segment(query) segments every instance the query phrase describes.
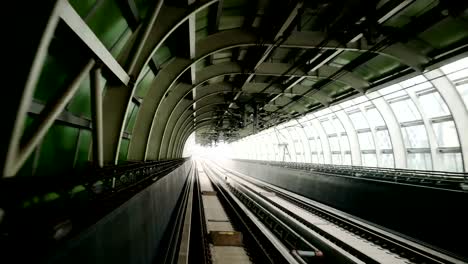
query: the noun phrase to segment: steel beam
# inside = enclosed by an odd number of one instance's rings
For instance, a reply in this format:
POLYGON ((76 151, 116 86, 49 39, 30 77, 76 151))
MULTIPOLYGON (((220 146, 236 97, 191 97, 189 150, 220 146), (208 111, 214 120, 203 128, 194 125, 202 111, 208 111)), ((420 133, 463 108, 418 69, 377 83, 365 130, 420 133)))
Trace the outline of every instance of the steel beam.
POLYGON ((13 162, 6 172, 4 176, 14 176, 20 169, 30 155, 42 140, 56 119, 64 109, 79 88, 82 81, 89 72, 95 63, 94 60, 90 60, 82 69, 80 73, 75 78, 64 92, 61 97, 52 102, 48 105, 46 107, 39 117, 39 124, 35 132, 31 137, 16 153, 18 153, 13 162))
POLYGON ((468 111, 464 104, 463 100, 457 90, 455 86, 445 75, 441 70, 434 70, 424 74, 427 79, 428 79, 441 95, 450 111, 454 121, 459 139, 462 154, 462 158, 465 171, 468 171, 468 136, 463 136, 468 130, 468 111))
POLYGON ((59 16, 75 33, 97 57, 115 76, 119 80, 125 85, 128 85, 130 78, 126 71, 123 69, 113 56, 107 49, 104 45, 87 25, 85 21, 81 18, 68 1, 64 0, 58 0, 59 12, 59 16))
MULTIPOLYGON (((23 54, 18 57, 22 60, 16 71, 28 74, 22 77, 21 74, 17 80, 21 86, 13 91, 9 99, 13 104, 6 104, 11 109, 4 109, 7 111, 11 111, 14 115, 8 115, 4 119, 7 129, 10 134, 3 138, 4 151, 0 152, 2 157, 1 164, 3 177, 11 177, 15 175, 17 171, 15 168, 18 153, 20 146, 20 140, 23 133, 27 112, 30 107, 32 101, 35 88, 39 79, 49 46, 56 28, 59 22, 60 2, 46 1, 43 3, 33 3, 29 10, 26 10, 26 15, 30 15, 34 18, 34 13, 38 10, 42 12, 41 17, 34 19, 32 25, 28 25, 23 29, 40 32, 43 34, 32 34, 26 43, 20 43, 20 47, 28 46, 34 52, 31 54, 20 50, 16 51, 23 54)), ((25 41, 20 37, 20 41, 25 41)), ((13 45, 12 48, 18 48, 13 45)))
POLYGON ((101 78, 101 70, 100 66, 94 68, 91 72, 91 95, 92 105, 93 143, 93 160, 97 167, 101 168, 104 166, 103 153, 103 131, 102 108, 102 94, 100 78, 101 78))

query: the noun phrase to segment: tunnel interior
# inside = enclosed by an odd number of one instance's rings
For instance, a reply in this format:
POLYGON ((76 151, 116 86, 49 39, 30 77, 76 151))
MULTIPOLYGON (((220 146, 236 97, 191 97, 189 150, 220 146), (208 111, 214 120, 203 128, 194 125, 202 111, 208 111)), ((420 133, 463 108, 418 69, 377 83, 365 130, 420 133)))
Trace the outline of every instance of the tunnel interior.
MULTIPOLYGON (((16 247, 30 237, 29 245, 45 243, 36 251, 59 262, 93 248, 109 253, 121 247, 128 258, 114 260, 121 263, 150 263, 159 253, 153 249, 165 244, 172 221, 189 199, 197 164, 192 158, 203 151, 216 160, 221 157, 232 161, 228 167, 246 172, 259 170, 257 178, 392 229, 417 237, 435 223, 459 216, 452 204, 466 200, 468 161, 468 105, 468 3, 464 1, 434 0, 375 0, 366 2, 355 0, 282 1, 264 0, 48 0, 13 4, 29 21, 14 24, 10 46, 16 64, 7 71, 16 81, 2 106, 4 135, 1 139, 0 166, 2 173, 0 184, 0 232, 5 236, 0 243, 16 247), (344 175, 350 171, 368 170, 377 175, 436 175, 444 180, 451 177, 463 179, 461 195, 441 194, 441 200, 449 204, 437 217, 418 227, 387 217, 383 211, 392 206, 390 194, 404 187, 363 187, 357 183, 346 183, 349 187, 341 189, 327 180, 294 180, 278 175, 261 174, 271 169, 250 165, 249 161, 305 164, 344 175), (346 195, 377 197, 379 190, 390 195, 376 202, 375 212, 364 212, 359 203, 345 200, 346 195), (101 236, 123 226, 117 242, 108 246, 101 236), (148 234, 138 246, 128 242, 148 234), (66 230, 64 243, 58 230, 66 230), (37 217, 33 225, 27 221, 37 217)), ((428 206, 420 211, 400 211, 406 214, 415 213, 412 223, 433 217, 428 206)), ((421 195, 412 206, 437 193, 421 191, 421 195)), ((399 204, 411 198, 412 188, 395 202, 399 204)), ((455 242, 447 248, 463 255, 463 250, 455 242)), ((432 243, 443 235, 436 232, 434 237, 419 236, 432 243)), ((455 232, 462 222, 457 222, 451 232, 455 232)), ((76 257, 75 262, 92 260, 76 257)))

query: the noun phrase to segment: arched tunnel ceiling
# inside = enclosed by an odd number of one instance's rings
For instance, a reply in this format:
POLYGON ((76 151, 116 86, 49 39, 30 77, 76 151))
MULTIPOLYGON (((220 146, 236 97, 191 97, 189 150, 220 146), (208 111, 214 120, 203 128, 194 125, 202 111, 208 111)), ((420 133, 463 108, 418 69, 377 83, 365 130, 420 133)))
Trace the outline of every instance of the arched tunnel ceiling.
POLYGON ((234 40, 225 42, 232 44, 213 52, 192 64, 190 70, 177 78, 176 82, 194 83, 192 95, 194 102, 183 111, 192 111, 193 124, 210 123, 197 130, 197 143, 208 144, 220 140, 233 140, 304 114, 379 88, 387 83, 407 77, 430 68, 444 60, 466 51, 468 43, 467 32, 457 25, 468 26, 465 6, 443 1, 371 1, 364 6, 360 1, 284 1, 280 3, 273 1, 251 1, 243 3, 239 1, 221 1, 222 8, 213 7, 197 15, 197 22, 203 21, 204 29, 197 25, 195 49, 202 45, 205 38, 213 37, 220 31, 234 40), (197 98, 210 93, 222 94, 224 105, 199 115, 196 110, 204 105, 196 103, 197 98), (452 32, 441 34, 442 30, 449 28, 452 32))
MULTIPOLYGON (((32 3, 27 15, 37 22, 14 30, 38 33, 15 39, 28 47, 18 48, 22 63, 17 70, 24 89, 16 89, 10 97, 8 109, 13 113, 7 123, 11 134, 3 139, 5 148, 2 166, 5 175, 15 175, 48 136, 57 126, 57 120, 66 127, 59 134, 64 137, 82 133, 71 128, 85 129, 87 134, 99 129, 104 137, 86 137, 101 148, 93 151, 103 163, 114 164, 121 160, 149 160, 179 157, 186 138, 195 130, 198 142, 208 144, 220 140, 232 141, 304 114, 310 113, 437 67, 468 52, 468 1, 430 0, 376 0, 363 2, 358 0, 279 1, 267 0, 165 0, 97 0, 93 1, 51 0, 46 4, 32 3), (103 89, 101 122, 96 121, 90 91, 97 88, 103 89), (103 128, 93 129, 99 122, 103 128), (34 52, 22 52, 26 48, 34 52)), ((66 149, 68 156, 63 169, 90 161, 89 144, 78 142, 66 149), (86 145, 82 153, 78 151, 80 144, 86 145)), ((46 147, 59 144, 45 140, 46 147)))

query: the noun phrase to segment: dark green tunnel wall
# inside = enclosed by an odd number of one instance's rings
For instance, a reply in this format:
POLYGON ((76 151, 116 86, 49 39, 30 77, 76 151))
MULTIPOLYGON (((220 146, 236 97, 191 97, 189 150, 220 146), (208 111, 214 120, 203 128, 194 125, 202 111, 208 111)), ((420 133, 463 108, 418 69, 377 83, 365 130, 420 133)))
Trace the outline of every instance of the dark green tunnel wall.
MULTIPOLYGON (((63 121, 56 121, 42 141, 19 172, 18 176, 62 174, 73 168, 78 169, 88 166, 92 158, 91 103, 90 80, 89 75, 87 75, 63 113, 76 119, 81 120, 80 124, 63 121)), ((65 25, 60 25, 51 44, 34 95, 34 104, 44 106, 59 96, 79 71, 81 66, 85 61, 87 51, 80 47, 81 42, 61 29, 65 25)), ((130 27, 119 7, 119 1, 111 0, 70 0, 70 3, 98 38, 117 60, 122 50, 134 31, 130 27)), ((118 159, 119 163, 126 162, 131 135, 139 108, 138 103, 132 102, 126 120, 125 134, 121 144, 118 159)), ((144 77, 137 87, 135 93, 135 98, 143 99, 156 73, 147 66, 144 70, 144 77)), ((28 116, 23 138, 34 132, 39 112, 30 110, 28 116)), ((161 64, 168 60, 171 56, 170 50, 164 45, 155 55, 155 62, 161 64)), ((150 2, 149 0, 137 0, 135 2, 141 22, 147 13, 150 2)), ((101 82, 103 88, 106 80, 103 76, 101 82)))

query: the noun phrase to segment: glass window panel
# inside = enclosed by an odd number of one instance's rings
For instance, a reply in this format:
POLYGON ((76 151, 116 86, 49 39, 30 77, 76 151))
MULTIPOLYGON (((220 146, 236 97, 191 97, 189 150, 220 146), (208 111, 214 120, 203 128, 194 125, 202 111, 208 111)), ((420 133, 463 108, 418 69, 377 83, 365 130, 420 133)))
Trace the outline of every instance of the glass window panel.
POLYGON ((427 117, 430 118, 438 117, 443 116, 450 115, 450 113, 447 106, 443 100, 438 92, 434 92, 434 93, 427 94, 419 97, 419 100, 422 106, 422 108, 427 117))
POLYGON ((369 126, 362 112, 359 112, 351 114, 349 116, 356 130, 365 128, 369 128, 369 126))
POLYGON ((343 165, 352 165, 351 154, 345 154, 343 160, 343 165))
POLYGON ((332 164, 337 165, 341 165, 342 163, 341 159, 341 155, 339 154, 333 154, 332 157, 332 164))
MULTIPOLYGON (((468 69, 461 69, 463 70, 459 70, 453 73, 448 75, 447 77, 452 81, 458 81, 468 76, 468 69)), ((468 67, 468 65, 464 66, 467 67, 468 67)))
POLYGON ((380 149, 392 149, 391 141, 390 136, 388 132, 388 130, 379 130, 381 131, 376 131, 376 135, 377 139, 376 140, 378 145, 380 149))
POLYGON ((320 153, 318 156, 318 162, 321 164, 325 163, 324 162, 324 157, 323 153, 320 153))
POLYGON ((468 57, 461 59, 452 63, 446 65, 440 68, 446 74, 452 73, 468 67, 468 57))
POLYGON ((311 150, 311 152, 318 152, 318 149, 317 144, 315 139, 311 140, 309 138, 309 143, 311 150))
POLYGON ((396 84, 394 85, 393 85, 380 89, 379 92, 381 95, 385 95, 392 94, 401 90, 402 90, 402 87, 400 85, 396 84))
POLYGON ((377 165, 377 161, 376 154, 362 154, 363 166, 376 167, 377 165))
POLYGON ((362 150, 370 150, 375 149, 375 146, 372 137, 372 133, 370 132, 366 132, 364 133, 358 133, 358 138, 361 151, 362 150))
POLYGON ((402 130, 405 143, 406 148, 427 148, 429 147, 429 143, 426 131, 424 125, 416 125, 418 126, 403 127, 402 130))
POLYGON ((456 131, 455 123, 452 121, 447 121, 449 122, 433 123, 433 127, 437 140, 439 148, 440 147, 458 147, 459 145, 457 130, 456 131))
POLYGON ((358 97, 352 100, 355 106, 356 105, 366 102, 367 101, 368 101, 367 97, 365 96, 362 96, 358 97))
POLYGON ((329 137, 329 140, 331 151, 340 151, 339 138, 337 137, 329 137))
POLYGON ((465 106, 468 110, 468 81, 467 79, 467 83, 459 84, 456 85, 456 87, 465 104, 465 106))
POLYGON ((318 154, 312 154, 312 163, 319 163, 318 156, 318 154))
POLYGON ((335 129, 337 133, 345 132, 345 130, 343 126, 338 118, 334 118, 333 120, 333 124, 335 129))
POLYGON ((443 168, 438 168, 443 171, 458 172, 463 172, 463 164, 462 157, 461 153, 441 153, 442 164, 443 168))
POLYGON ((371 108, 366 111, 366 115, 367 119, 372 127, 383 126, 385 126, 385 123, 379 112, 376 108, 371 108))
POLYGON ((427 80, 424 76, 420 75, 414 77, 402 82, 400 82, 400 85, 405 88, 406 88, 420 84, 427 82, 427 80))
POLYGON ((327 120, 328 121, 325 121, 321 122, 322 125, 324 129, 327 134, 334 134, 335 132, 335 130, 331 122, 327 120))
POLYGON ((316 140, 317 152, 321 153, 323 151, 322 148, 322 143, 320 137, 317 137, 316 140))
POLYGON ((397 118, 400 123, 405 122, 419 120, 421 119, 420 113, 418 111, 415 105, 411 100, 407 99, 408 100, 398 101, 390 104, 397 118))
POLYGON ((382 153, 379 158, 380 158, 379 162, 379 166, 382 167, 389 168, 393 168, 394 166, 394 155, 392 154, 387 154, 382 153))
POLYGON ((413 92, 417 92, 428 89, 433 87, 431 83, 426 81, 427 82, 425 82, 421 84, 417 84, 406 89, 413 92))
POLYGON ((347 136, 340 136, 340 142, 341 150, 344 151, 349 151, 350 149, 349 141, 347 136))
POLYGON ((307 136, 308 137, 315 137, 316 134, 314 128, 312 126, 311 122, 309 122, 304 124, 304 129, 307 136))
POLYGON ((408 161, 408 167, 409 169, 422 170, 432 170, 432 162, 430 153, 408 153, 407 157, 408 161))

